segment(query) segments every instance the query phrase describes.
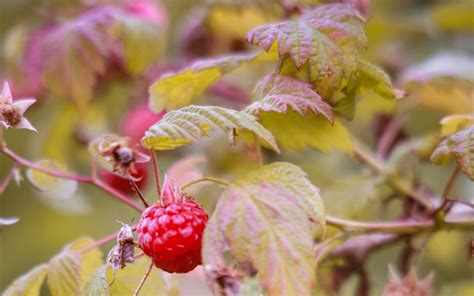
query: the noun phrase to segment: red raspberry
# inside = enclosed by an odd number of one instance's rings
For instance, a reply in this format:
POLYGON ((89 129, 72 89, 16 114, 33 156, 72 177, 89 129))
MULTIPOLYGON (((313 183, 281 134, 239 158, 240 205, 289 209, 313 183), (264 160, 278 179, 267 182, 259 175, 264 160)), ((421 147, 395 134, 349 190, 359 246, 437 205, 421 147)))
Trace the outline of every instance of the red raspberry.
POLYGON ((208 214, 196 201, 188 199, 179 201, 171 200, 168 204, 164 205, 156 204, 148 208, 143 212, 137 228, 138 239, 140 247, 147 256, 151 257, 155 266, 169 273, 185 273, 191 271, 197 266, 201 264, 201 251, 202 237, 208 218, 208 214))
MULTIPOLYGON (((125 194, 130 195, 134 194, 135 192, 129 180, 121 177, 107 170, 101 170, 100 173, 101 177, 104 181, 106 183, 110 185, 114 188, 125 194)), ((136 183, 139 189, 143 189, 146 185, 148 180, 148 173, 146 164, 142 163, 135 163, 136 173, 131 173, 132 177, 139 179, 136 183)))

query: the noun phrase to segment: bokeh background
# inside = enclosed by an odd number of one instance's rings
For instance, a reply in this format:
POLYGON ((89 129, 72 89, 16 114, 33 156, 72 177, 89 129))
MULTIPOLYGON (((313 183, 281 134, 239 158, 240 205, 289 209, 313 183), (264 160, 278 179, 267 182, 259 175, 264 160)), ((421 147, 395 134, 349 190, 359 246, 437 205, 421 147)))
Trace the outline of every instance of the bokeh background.
MULTIPOLYGON (((473 113, 474 45, 474 5, 472 1, 398 0, 372 0, 369 6, 367 58, 384 68, 398 87, 408 87, 411 95, 402 104, 377 100, 373 94, 361 100, 354 120, 347 124, 353 133, 373 146, 377 137, 377 128, 388 114, 400 112, 405 141, 433 136, 438 130, 440 118, 450 113, 473 113), (411 83, 411 77, 417 77, 419 81, 411 83)), ((50 158, 63 162, 72 171, 87 175, 90 161, 86 144, 77 130, 93 135, 104 131, 117 132, 126 111, 147 102, 147 86, 163 73, 180 67, 193 58, 243 50, 250 48, 244 41, 245 32, 256 25, 278 19, 278 9, 252 14, 238 1, 220 1, 223 7, 231 7, 232 15, 214 13, 216 3, 194 0, 165 0, 158 2, 167 20, 159 41, 164 49, 162 54, 142 76, 130 77, 112 73, 94 93, 86 126, 81 124, 77 109, 71 101, 55 98, 46 92, 40 93, 39 103, 26 114, 40 132, 36 134, 22 130, 9 130, 5 136, 8 146, 19 154, 30 159, 50 158)), ((80 236, 99 238, 118 230, 117 220, 129 223, 138 219, 136 213, 92 187, 82 184, 74 197, 54 200, 41 193, 25 180, 18 186, 12 183, 0 197, 0 217, 17 216, 21 221, 14 225, 0 228, 0 292, 16 277, 38 264, 47 261, 68 242, 80 236)), ((337 152, 327 154, 311 151, 287 152, 280 157, 267 152, 267 159, 291 161, 301 166, 324 192, 323 197, 329 213, 347 218, 366 219, 381 219, 397 216, 401 201, 392 198, 394 193, 372 177, 357 161, 337 152)), ((73 17, 77 10, 98 3, 117 5, 124 1, 74 0, 0 0, 0 78, 9 79, 22 45, 21 31, 47 23, 46 17, 50 13, 73 17)), ((472 283, 474 267, 470 254, 472 233, 445 231, 434 234, 427 242, 426 248, 418 258, 420 276, 434 270, 436 295, 474 295, 472 283)), ((239 147, 228 149, 227 138, 217 135, 201 144, 171 152, 159 154, 162 173, 176 161, 186 156, 206 157, 208 162, 200 167, 207 173, 230 179, 253 168, 252 153, 239 147)), ((429 185, 433 192, 441 192, 452 169, 418 161, 407 152, 400 163, 405 173, 429 185)), ((375 252, 367 262, 372 284, 372 295, 379 295, 388 276, 387 264, 397 264, 403 242, 375 252)), ((182 295, 209 295, 203 280, 198 275, 182 276, 182 295)), ((467 199, 474 197, 473 184, 463 174, 456 182, 452 195, 467 199)), ((196 198, 211 211, 220 190, 206 187, 196 192, 196 198)), ((200 102, 225 105, 237 108, 245 104, 214 93, 204 95, 200 102)), ((0 154, 0 179, 5 176, 11 164, 10 160, 0 154)), ((247 76, 237 86, 248 94, 256 80, 247 76)), ((344 285, 340 295, 352 295, 357 281, 354 277, 344 285)), ((144 189, 150 201, 156 195, 152 182, 144 189)), ((252 5, 265 7, 270 1, 251 1, 252 5)), ((235 82, 243 72, 225 79, 235 82)), ((19 79, 28 81, 31 77, 24 75, 19 79)))

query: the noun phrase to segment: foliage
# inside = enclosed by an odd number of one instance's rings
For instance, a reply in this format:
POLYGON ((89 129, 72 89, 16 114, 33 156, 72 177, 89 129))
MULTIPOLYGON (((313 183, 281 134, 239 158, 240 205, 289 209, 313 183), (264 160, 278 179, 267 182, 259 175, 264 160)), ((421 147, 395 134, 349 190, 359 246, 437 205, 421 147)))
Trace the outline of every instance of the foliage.
POLYGON ((29 3, 0 3, 2 13, 0 74, 3 85, 0 102, 0 237, 7 256, 2 256, 0 288, 7 295, 177 295, 181 293, 227 295, 429 295, 440 292, 469 293, 470 268, 465 262, 465 246, 474 225, 471 195, 474 176, 472 48, 467 44, 472 34, 472 19, 467 16, 468 1, 408 3, 379 0, 208 1, 189 9, 190 1, 167 1, 164 7, 156 0, 122 0, 100 1, 52 0, 29 3), (80 238, 59 247, 82 232, 102 238, 80 238), (457 159, 451 168, 434 164, 448 164, 450 158, 457 159), (122 182, 109 182, 104 171, 122 182), (24 133, 17 128, 26 128, 39 133, 24 133), (29 190, 21 181, 25 178, 32 185, 29 190), (437 274, 418 279, 417 274, 437 274))

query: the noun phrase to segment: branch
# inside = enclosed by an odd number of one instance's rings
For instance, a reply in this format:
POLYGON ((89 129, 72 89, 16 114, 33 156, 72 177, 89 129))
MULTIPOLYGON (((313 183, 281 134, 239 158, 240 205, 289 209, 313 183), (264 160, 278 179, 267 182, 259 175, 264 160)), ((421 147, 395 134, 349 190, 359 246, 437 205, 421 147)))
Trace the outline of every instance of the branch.
POLYGON ((110 194, 124 203, 128 205, 133 208, 139 212, 143 211, 142 207, 125 195, 119 191, 109 185, 105 183, 101 180, 90 176, 82 176, 68 173, 58 170, 53 169, 49 169, 37 164, 31 162, 27 160, 16 154, 5 146, 1 146, 0 151, 17 163, 18 165, 32 169, 47 174, 47 175, 63 179, 72 180, 77 182, 90 184, 110 194))
POLYGON ((450 200, 448 196, 455 182, 457 176, 459 172, 459 167, 456 165, 443 191, 442 198, 441 196, 442 201, 441 205, 434 211, 433 215, 434 217, 440 212, 446 209, 446 212, 450 211, 449 210, 448 204, 450 203, 450 200))
POLYGON ((228 186, 229 184, 229 183, 223 180, 217 178, 209 177, 204 177, 197 179, 187 183, 180 187, 184 190, 186 188, 201 182, 211 182, 225 186, 228 186))
POLYGON ((157 157, 155 151, 151 149, 149 149, 149 153, 152 159, 153 166, 154 172, 155 182, 157 187, 157 191, 159 199, 161 200, 161 191, 159 173, 159 169, 157 157))
POLYGON ((15 172, 18 166, 19 165, 15 162, 10 169, 7 175, 3 181, 0 185, 0 195, 5 191, 9 184, 13 179, 15 172))
MULTIPOLYGON (((368 233, 375 233, 373 232, 396 234, 415 234, 427 230, 434 229, 442 226, 430 219, 421 221, 407 220, 392 222, 382 222, 378 221, 368 222, 361 222, 352 220, 348 220, 330 216, 331 215, 326 215, 326 221, 328 225, 346 231, 354 231, 368 233)), ((468 229, 474 227, 474 220, 459 220, 451 219, 449 220, 444 220, 441 224, 449 228, 464 229, 468 229)))
POLYGON ((363 162, 370 166, 375 172, 386 177, 391 186, 400 192, 410 197, 418 202, 422 205, 429 210, 433 209, 433 206, 428 197, 412 188, 407 188, 407 186, 400 181, 397 177, 387 173, 385 169, 385 164, 379 160, 372 154, 364 149, 355 145, 354 152, 359 159, 363 162))
POLYGON ((390 150, 390 148, 394 142, 396 138, 401 126, 400 122, 400 118, 397 116, 393 117, 392 117, 390 121, 384 130, 377 145, 376 154, 380 159, 385 159, 390 150))
POLYGON ((151 262, 148 267, 138 286, 134 292, 133 296, 138 296, 140 291, 149 275, 153 267, 153 262, 151 262))

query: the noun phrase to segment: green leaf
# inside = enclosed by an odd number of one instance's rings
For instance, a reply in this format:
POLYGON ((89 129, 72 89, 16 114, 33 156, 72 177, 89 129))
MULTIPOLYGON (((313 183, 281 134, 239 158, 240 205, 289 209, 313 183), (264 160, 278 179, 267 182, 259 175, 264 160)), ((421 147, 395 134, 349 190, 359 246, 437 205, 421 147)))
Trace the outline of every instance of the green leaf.
POLYGON ((39 296, 41 287, 48 271, 48 264, 41 264, 15 280, 2 294, 4 296, 39 296))
POLYGON ((102 264, 102 253, 99 249, 95 249, 83 254, 80 251, 88 246, 92 245, 94 241, 88 238, 81 238, 66 246, 58 255, 50 259, 47 282, 51 295, 80 295, 82 292, 86 283, 90 281, 96 271, 102 264))
POLYGON ((356 10, 345 4, 332 4, 330 5, 322 5, 315 9, 307 11, 299 18, 293 21, 285 21, 275 24, 263 25, 249 32, 247 38, 250 43, 259 45, 263 49, 268 51, 276 41, 280 58, 289 56, 295 63, 298 69, 309 63, 309 81, 314 84, 318 93, 325 97, 330 97, 333 91, 339 88, 341 84, 356 68, 357 49, 366 46, 366 36, 364 30, 365 20, 356 10))
POLYGON ((214 106, 190 106, 169 112, 158 122, 147 131, 141 142, 144 147, 156 150, 167 150, 186 145, 196 141, 207 135, 214 129, 219 128, 225 132, 235 130, 249 131, 255 134, 275 151, 280 152, 271 133, 259 124, 253 116, 245 112, 214 106))
POLYGON ((431 161, 440 164, 446 163, 452 155, 456 158, 458 167, 472 180, 474 180, 474 125, 471 125, 445 138, 439 143, 431 156, 431 161))
MULTIPOLYGON (((28 169, 26 174, 29 181, 39 190, 43 192, 53 199, 67 199, 73 196, 77 190, 78 185, 76 181, 63 179, 51 176, 37 170, 32 169, 28 169)), ((54 170, 65 171, 63 166, 50 160, 41 160, 35 163, 35 164, 47 169, 54 170)))
POLYGON ((103 265, 103 266, 99 268, 91 279, 87 284, 84 289, 84 295, 87 296, 107 296, 111 295, 110 292, 109 288, 110 284, 107 279, 107 271, 111 268, 110 265, 103 265))
MULTIPOLYGON (((98 269, 95 275, 87 285, 85 289, 84 295, 89 296, 127 295, 132 295, 139 284, 148 267, 151 262, 149 258, 145 257, 140 257, 133 264, 129 264, 126 268, 117 270, 114 273, 110 265, 104 265, 98 269)), ((150 274, 140 292, 141 295, 165 295, 170 296, 179 295, 179 289, 176 278, 154 267, 150 274)))
POLYGON ((189 105, 192 101, 203 93, 217 80, 225 74, 237 68, 243 64, 251 61, 259 56, 258 52, 257 53, 241 54, 229 55, 216 58, 206 59, 197 61, 189 67, 179 72, 163 76, 152 84, 149 91, 150 95, 149 106, 151 110, 157 113, 167 110, 177 109, 189 105))
POLYGON ((474 57, 469 54, 461 52, 440 52, 417 64, 413 65, 406 69, 401 75, 401 80, 408 91, 411 95, 411 100, 422 107, 432 109, 439 110, 447 114, 456 114, 474 112, 474 106, 472 103, 472 96, 474 89, 472 70, 474 66, 474 57))
POLYGON ((442 126, 441 131, 441 136, 449 136, 459 131, 465 127, 469 126, 474 124, 474 115, 466 115, 456 114, 458 115, 453 115, 444 117, 440 122, 442 126))
POLYGON ((263 167, 246 175, 227 187, 223 193, 206 228, 203 243, 203 260, 208 276, 212 277, 213 271, 225 268, 224 252, 229 251, 239 263, 250 265, 258 271, 257 275, 262 285, 270 295, 310 295, 311 288, 315 282, 315 274, 316 264, 313 252, 315 231, 318 224, 324 233, 325 228, 324 207, 317 187, 311 184, 306 175, 299 167, 288 163, 275 163, 263 167))
POLYGON ((146 70, 163 55, 164 49, 164 42, 165 38, 163 30, 160 27, 151 25, 151 23, 134 17, 121 17, 121 20, 117 24, 117 29, 116 33, 124 43, 124 54, 127 68, 129 72, 135 75, 141 74, 146 70))
POLYGON ((358 80, 357 92, 359 95, 363 95, 369 91, 373 91, 378 94, 383 98, 390 99, 400 99, 404 97, 404 92, 393 88, 391 81, 388 75, 381 69, 375 65, 361 59, 358 59, 357 64, 357 73, 356 73, 358 80))
POLYGON ((309 110, 316 115, 321 114, 331 122, 333 121, 331 106, 322 100, 322 99, 313 89, 311 84, 301 81, 290 76, 286 76, 275 74, 271 74, 258 81, 252 96, 252 100, 256 102, 246 108, 247 112, 254 115, 258 115, 261 110, 265 112, 275 111, 281 113, 286 113, 289 107, 302 116, 305 116, 309 110))
POLYGON ((348 132, 342 123, 336 117, 332 125, 326 118, 316 116, 314 113, 309 113, 303 116, 292 110, 289 110, 285 113, 273 112, 264 112, 260 110, 258 115, 260 123, 273 134, 279 145, 284 148, 299 150, 304 149, 308 147, 315 148, 327 153, 333 149, 337 149, 347 153, 352 154, 353 149, 353 145, 348 132))

